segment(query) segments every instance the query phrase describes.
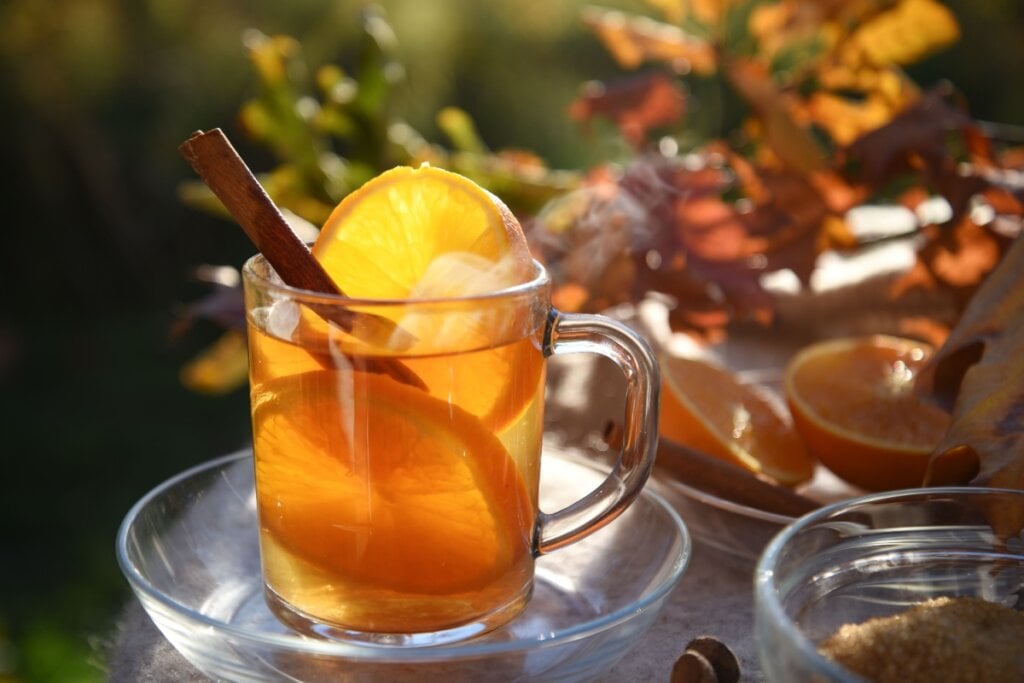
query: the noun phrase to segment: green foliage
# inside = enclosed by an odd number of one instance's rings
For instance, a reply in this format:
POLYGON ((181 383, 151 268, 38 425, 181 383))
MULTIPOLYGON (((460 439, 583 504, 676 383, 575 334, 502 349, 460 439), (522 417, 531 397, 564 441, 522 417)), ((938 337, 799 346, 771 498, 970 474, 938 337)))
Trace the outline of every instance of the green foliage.
MULTIPOLYGON (((436 115, 436 125, 447 138, 448 147, 427 142, 424 136, 395 112, 396 90, 404 84, 406 69, 399 60, 395 34, 382 9, 368 6, 362 13, 359 58, 351 74, 333 63, 312 68, 304 57, 301 43, 287 35, 267 36, 254 30, 247 32, 244 42, 257 79, 257 96, 242 104, 239 119, 249 139, 269 149, 278 164, 259 179, 275 203, 315 225, 322 224, 338 201, 367 180, 394 165, 428 162, 463 173, 500 194, 517 210, 533 211, 577 181, 574 173, 549 171, 538 156, 519 152, 493 152, 487 147, 467 111, 446 106, 436 115)), ((218 203, 200 181, 190 181, 181 188, 181 197, 189 204, 208 211, 219 211, 218 203)))

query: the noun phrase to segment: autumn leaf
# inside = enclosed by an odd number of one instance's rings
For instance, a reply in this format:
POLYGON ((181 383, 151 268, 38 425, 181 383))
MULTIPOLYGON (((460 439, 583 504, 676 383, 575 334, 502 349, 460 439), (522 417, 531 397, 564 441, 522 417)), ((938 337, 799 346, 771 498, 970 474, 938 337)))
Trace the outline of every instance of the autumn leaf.
POLYGON ((960 36, 958 23, 950 10, 935 0, 902 0, 889 9, 864 22, 839 49, 839 55, 842 62, 855 68, 863 64, 878 65, 905 65, 914 63, 956 42, 960 36))
POLYGON ((979 457, 980 469, 972 484, 1024 489, 1024 332, 1024 239, 1018 237, 995 269, 980 287, 946 342, 936 353, 918 379, 918 389, 943 404, 952 406, 952 421, 933 458, 953 448, 969 448, 979 457))
POLYGON ((593 118, 601 116, 609 118, 617 125, 623 136, 635 148, 642 148, 650 130, 675 124, 684 116, 686 105, 685 97, 677 84, 662 73, 654 73, 635 77, 608 85, 591 83, 581 96, 570 105, 569 114, 573 120, 586 124, 593 118))
POLYGON ((804 172, 814 171, 823 167, 825 159, 824 152, 813 136, 807 123, 798 120, 800 106, 794 95, 778 88, 764 64, 750 60, 738 59, 729 61, 726 67, 729 81, 749 104, 763 125, 765 141, 777 158, 787 165, 804 172))
POLYGON ((897 111, 887 100, 874 94, 856 99, 838 95, 828 92, 819 92, 811 94, 806 103, 806 108, 811 119, 815 124, 827 131, 834 142, 841 147, 845 147, 864 134, 880 128, 891 120, 897 111))
POLYGON ((970 198, 987 183, 979 183, 976 176, 964 176, 958 172, 957 161, 950 153, 947 142, 950 135, 958 135, 965 141, 974 138, 976 125, 965 111, 951 100, 947 87, 938 87, 929 91, 883 126, 864 134, 839 155, 838 165, 856 167, 855 178, 872 189, 880 188, 900 174, 910 173, 918 174, 949 200, 956 220, 967 210, 970 198))
POLYGON ((646 0, 646 4, 659 10, 665 19, 671 23, 678 24, 687 16, 687 10, 688 0, 646 0))
POLYGON ((210 394, 223 394, 242 386, 248 378, 248 365, 245 334, 238 330, 229 330, 221 335, 213 345, 205 349, 181 369, 181 381, 187 387, 198 392, 210 394))
POLYGON ((618 63, 625 69, 634 69, 648 62, 664 62, 680 73, 710 74, 716 70, 716 59, 714 48, 705 40, 687 33, 679 26, 654 20, 643 16, 628 15, 620 11, 589 7, 583 14, 583 22, 594 32, 618 63))

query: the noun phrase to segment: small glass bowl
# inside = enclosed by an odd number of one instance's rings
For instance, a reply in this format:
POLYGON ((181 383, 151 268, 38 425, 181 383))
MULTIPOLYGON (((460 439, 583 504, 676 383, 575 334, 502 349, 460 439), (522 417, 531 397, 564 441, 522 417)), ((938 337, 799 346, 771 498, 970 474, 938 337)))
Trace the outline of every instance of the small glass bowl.
POLYGON ((820 508, 788 526, 768 544, 757 565, 755 580, 755 629, 760 662, 768 681, 838 681, 851 683, 864 680, 818 652, 818 645, 844 625, 897 614, 920 602, 937 597, 978 597, 1020 610, 1024 608, 1024 490, 986 489, 978 486, 904 490, 868 495, 820 508))
MULTIPOLYGON (((142 498, 127 515, 117 537, 117 556, 123 572, 139 600, 160 631, 194 666, 217 680, 241 681, 320 680, 354 681, 551 680, 585 680, 607 672, 648 631, 689 563, 691 547, 688 531, 671 506, 651 491, 644 491, 620 517, 587 538, 538 559, 533 597, 523 612, 508 624, 483 636, 449 645, 411 648, 387 647, 314 638, 291 631, 271 614, 264 599, 260 565, 251 450, 200 465, 169 480, 142 498)), ((606 472, 563 454, 544 452, 540 507, 546 510, 560 509, 601 483, 606 472)))

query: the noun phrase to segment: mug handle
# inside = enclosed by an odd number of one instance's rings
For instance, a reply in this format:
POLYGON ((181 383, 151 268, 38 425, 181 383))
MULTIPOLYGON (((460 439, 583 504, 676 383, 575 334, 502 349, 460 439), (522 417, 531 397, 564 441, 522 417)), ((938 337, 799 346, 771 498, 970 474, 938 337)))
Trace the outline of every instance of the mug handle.
POLYGON ((566 314, 552 308, 549 312, 543 346, 545 356, 575 353, 595 353, 609 358, 620 368, 626 379, 625 412, 622 449, 612 470, 602 484, 581 499, 554 513, 539 512, 534 553, 539 556, 575 542, 606 525, 623 512, 640 493, 653 468, 657 443, 660 381, 660 374, 656 358, 647 343, 636 333, 625 325, 605 316, 585 314, 566 314))

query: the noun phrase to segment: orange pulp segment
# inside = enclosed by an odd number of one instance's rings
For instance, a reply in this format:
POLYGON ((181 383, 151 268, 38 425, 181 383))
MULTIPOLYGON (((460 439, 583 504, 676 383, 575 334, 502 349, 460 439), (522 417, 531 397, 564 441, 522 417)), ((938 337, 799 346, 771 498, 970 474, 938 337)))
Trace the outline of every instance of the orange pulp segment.
POLYGON ((320 370, 276 380, 254 387, 252 400, 258 489, 262 527, 281 547, 333 576, 343 576, 355 585, 378 585, 389 590, 428 594, 483 590, 529 557, 535 504, 514 462, 500 442, 473 415, 380 374, 320 370))
MULTIPOLYGON (((881 490, 921 486, 931 453, 949 426, 949 415, 937 407, 920 401, 913 390, 914 376, 933 351, 926 343, 890 336, 876 335, 826 340, 806 347, 790 360, 784 374, 784 391, 797 429, 810 452, 842 479, 867 490, 881 490)), ((943 457, 936 459, 936 483, 959 483, 970 477, 974 464, 973 458, 943 457)))
POLYGON ((676 356, 663 356, 660 361, 664 386, 661 403, 660 436, 728 461, 754 473, 765 475, 784 485, 793 486, 809 479, 813 475, 814 463, 791 426, 771 403, 751 387, 742 383, 730 372, 700 360, 676 356))

